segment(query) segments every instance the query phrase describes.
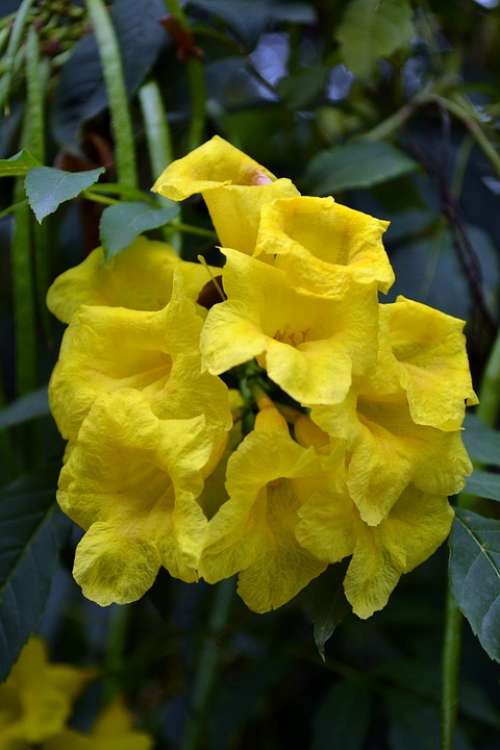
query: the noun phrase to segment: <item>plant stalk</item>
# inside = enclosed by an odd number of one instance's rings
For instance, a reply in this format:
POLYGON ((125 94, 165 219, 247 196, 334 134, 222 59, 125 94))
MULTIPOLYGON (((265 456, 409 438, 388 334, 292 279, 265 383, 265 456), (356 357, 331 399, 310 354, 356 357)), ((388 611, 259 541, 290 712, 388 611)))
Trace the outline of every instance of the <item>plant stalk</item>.
POLYGON ((132 124, 119 46, 109 13, 103 0, 87 0, 87 7, 97 41, 108 97, 112 128, 115 145, 115 155, 118 180, 126 185, 137 187, 137 169, 132 124))
POLYGON ((217 584, 213 596, 213 603, 208 626, 208 631, 205 636, 195 676, 191 707, 191 714, 187 721, 185 735, 180 750, 195 750, 201 746, 201 737, 211 694, 217 678, 221 650, 219 641, 227 622, 234 591, 234 582, 231 578, 217 584))
MULTIPOLYGON (((463 617, 456 604, 450 585, 448 585, 446 604, 446 611, 442 668, 441 721, 441 750, 453 750, 453 743, 459 706, 459 686, 463 617)), ((476 413, 488 426, 495 427, 500 409, 500 330, 499 330, 483 374, 479 394, 480 403, 476 413)), ((457 507, 462 506, 465 502, 465 495, 461 494, 457 499, 457 507)))

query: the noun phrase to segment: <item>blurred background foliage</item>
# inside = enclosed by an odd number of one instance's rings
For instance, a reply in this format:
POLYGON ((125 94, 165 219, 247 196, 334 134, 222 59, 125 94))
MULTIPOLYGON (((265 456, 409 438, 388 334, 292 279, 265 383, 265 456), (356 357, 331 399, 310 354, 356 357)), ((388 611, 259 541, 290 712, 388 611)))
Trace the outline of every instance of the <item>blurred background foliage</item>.
MULTIPOLYGON (((98 0, 81 3, 64 0, 2 0, 0 7, 0 159, 27 148, 16 168, 2 161, 0 188, 0 311, 1 357, 0 410, 1 484, 18 480, 4 492, 21 507, 29 487, 40 501, 39 515, 24 529, 46 555, 47 539, 38 537, 50 514, 62 551, 60 563, 55 554, 32 585, 40 632, 49 639, 54 657, 75 663, 98 664, 102 677, 80 702, 74 720, 77 726, 88 726, 101 703, 122 690, 145 728, 155 734, 158 748, 309 748, 313 750, 433 750, 439 746, 439 702, 447 553, 444 549, 401 583, 386 609, 366 622, 346 616, 327 645, 325 664, 316 651, 308 618, 314 590, 273 614, 254 616, 227 589, 183 584, 161 575, 150 595, 135 605, 102 609, 83 599, 70 573, 78 532, 53 512, 53 491, 63 445, 48 414, 46 387, 63 329, 48 315, 44 303, 47 286, 59 272, 81 261, 99 242, 99 222, 106 207, 124 199, 126 212, 146 211, 145 226, 174 243, 185 258, 216 257, 210 233, 194 233, 189 227, 210 228, 201 201, 192 198, 178 215, 146 193, 164 165, 217 132, 280 176, 291 177, 303 193, 329 196, 392 222, 385 241, 398 278, 388 300, 400 293, 466 319, 472 370, 477 383, 497 331, 499 314, 500 226, 498 219, 500 188, 500 9, 496 0, 365 0, 341 1, 193 0, 182 5, 173 0, 115 0, 106 4, 98 0), (73 186, 53 207, 82 192, 39 225, 26 202, 23 174, 36 163, 74 172, 104 167, 98 186, 73 186), (207 681, 200 663, 217 662, 207 681), (111 17, 113 34, 100 22, 111 17)), ((457 750, 494 750, 499 747, 498 671, 465 625, 457 750)), ((499 518, 498 504, 491 503, 487 514, 499 518)), ((109 244, 117 241, 111 219, 109 244)))

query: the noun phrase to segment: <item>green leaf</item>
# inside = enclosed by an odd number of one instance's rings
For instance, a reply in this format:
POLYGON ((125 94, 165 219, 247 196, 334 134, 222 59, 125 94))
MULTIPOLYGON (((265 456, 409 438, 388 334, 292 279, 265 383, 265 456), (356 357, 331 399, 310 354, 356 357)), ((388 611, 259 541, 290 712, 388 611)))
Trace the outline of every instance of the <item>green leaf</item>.
POLYGON ((340 54, 345 64, 357 75, 365 78, 370 76, 380 58, 389 56, 397 50, 408 45, 414 33, 412 19, 412 10, 409 0, 354 0, 347 4, 347 8, 336 34, 336 38, 340 45, 340 54))
POLYGON ((104 167, 78 172, 70 172, 48 167, 40 167, 30 170, 26 177, 25 185, 28 201, 40 224, 44 218, 56 211, 60 204, 74 198, 97 181, 100 175, 105 171, 104 167))
POLYGON ((0 410, 0 429, 4 429, 16 425, 20 424, 39 417, 46 416, 50 413, 48 401, 47 387, 46 386, 19 398, 15 401, 0 410))
POLYGON ((102 215, 100 223, 100 231, 101 241, 107 258, 109 259, 131 244, 138 235, 145 231, 160 227, 170 222, 179 212, 179 206, 173 202, 166 206, 158 207, 140 202, 124 202, 106 208, 102 215))
POLYGON ((465 488, 466 493, 487 499, 494 500, 500 502, 500 474, 493 474, 485 471, 475 470, 472 475, 468 478, 465 488))
POLYGON ((36 627, 44 608, 50 590, 52 578, 58 559, 58 552, 69 528, 69 523, 56 506, 55 495, 56 478, 52 471, 35 476, 23 477, 0 491, 0 681, 5 678, 24 644, 36 627))
POLYGON ((344 562, 330 566, 324 573, 312 581, 304 592, 303 596, 306 612, 313 625, 313 637, 321 659, 325 662, 325 645, 332 636, 337 626, 351 610, 344 593, 343 584, 348 562, 344 562))
POLYGON ((327 748, 347 750, 362 750, 367 737, 370 723, 372 708, 372 698, 368 686, 363 682, 352 680, 345 680, 335 685, 328 693, 325 700, 321 703, 313 721, 313 738, 311 750, 326 750, 327 748))
POLYGON ((13 176, 24 176, 34 167, 39 166, 39 162, 37 160, 27 149, 23 149, 8 159, 0 159, 0 177, 13 176))
POLYGON ((493 429, 476 416, 472 414, 468 414, 465 419, 463 437, 463 441, 468 452, 473 460, 479 463, 487 465, 500 466, 500 432, 493 429))
POLYGON ((458 605, 484 649, 493 660, 500 661, 500 520, 486 518, 465 509, 457 509, 450 542, 450 555, 449 568, 452 591, 458 605))
POLYGON ((418 164, 393 145, 383 142, 358 142, 342 146, 337 146, 319 153, 312 159, 307 168, 304 180, 314 194, 323 195, 348 189, 369 187, 406 174, 416 169, 418 164))

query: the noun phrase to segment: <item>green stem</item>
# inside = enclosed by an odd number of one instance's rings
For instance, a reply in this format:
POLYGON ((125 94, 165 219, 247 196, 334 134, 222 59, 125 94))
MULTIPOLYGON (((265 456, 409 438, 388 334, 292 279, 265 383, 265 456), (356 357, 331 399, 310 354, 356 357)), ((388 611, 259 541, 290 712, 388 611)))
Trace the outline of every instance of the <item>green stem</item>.
POLYGON ((120 691, 124 670, 124 658, 127 636, 128 625, 131 612, 131 607, 127 605, 117 605, 110 613, 108 629, 107 646, 105 658, 105 668, 104 693, 103 697, 106 704, 112 701, 116 694, 120 691))
POLYGON ((122 201, 103 195, 97 194, 90 190, 84 190, 83 193, 83 197, 88 200, 101 204, 108 206, 118 204, 122 201))
POLYGON ((191 707, 191 714, 187 722, 185 735, 180 750, 194 750, 199 747, 210 697, 217 677, 221 649, 219 641, 227 622, 234 591, 234 582, 231 578, 217 584, 214 594, 213 605, 208 625, 208 631, 205 636, 195 676, 191 707))
MULTIPOLYGON (((40 60, 39 41, 35 28, 31 27, 28 32, 26 47, 26 81, 27 85, 26 108, 26 116, 29 122, 29 135, 25 145, 40 163, 45 163, 45 136, 44 113, 45 97, 49 73, 48 60, 40 60)), ((33 237, 35 272, 39 314, 45 334, 48 340, 51 334, 51 324, 45 300, 50 277, 48 242, 48 226, 46 222, 42 224, 33 221, 33 237)))
MULTIPOLYGON (((190 56, 186 63, 188 83, 190 91, 191 109, 191 118, 187 140, 187 145, 189 151, 197 147, 201 144, 205 127, 207 108, 207 97, 205 75, 204 67, 202 61, 196 57, 190 56)), ((179 24, 187 31, 191 31, 189 21, 179 1, 180 0, 165 0, 165 4, 167 9, 176 19, 179 24)))
POLYGON ((217 234, 211 230, 204 229, 199 227, 176 221, 172 221, 169 226, 180 232, 181 232, 213 240, 217 240, 217 234))
MULTIPOLYGON (((152 176, 155 180, 173 159, 173 153, 171 135, 166 113, 158 84, 153 80, 139 88, 139 96, 145 127, 151 165, 152 176)), ((170 242, 179 254, 181 250, 181 237, 179 233, 172 234, 171 229, 164 227, 163 233, 166 240, 170 242)), ((164 205, 170 202, 161 196, 157 196, 158 203, 164 205)))
POLYGON ((120 182, 132 186, 137 186, 137 170, 132 125, 119 47, 113 26, 106 6, 102 0, 87 0, 87 7, 97 41, 109 103, 112 129, 115 143, 115 154, 118 178, 120 182))
POLYGON ((480 402, 475 413, 488 425, 495 428, 500 408, 500 330, 499 330, 482 377, 482 382, 479 394, 480 402))
POLYGON ((23 206, 27 206, 28 204, 27 198, 19 201, 0 211, 0 219, 1 219, 10 214, 15 212, 19 208, 23 206))
POLYGON ((28 205, 24 200, 24 182, 23 178, 17 178, 14 189, 14 196, 16 200, 17 207, 14 211, 14 224, 11 247, 12 282, 14 305, 14 309, 16 380, 16 390, 18 395, 22 395, 34 389, 37 381, 36 372, 36 322, 34 302, 34 289, 32 269, 32 247, 30 227, 31 215, 28 205))
MULTIPOLYGON (((459 682, 461 653, 462 615, 456 604, 450 586, 448 586, 446 605, 446 612, 442 668, 441 727, 441 750, 452 750, 454 734, 459 705, 459 682)), ((479 393, 480 403, 477 410, 478 415, 486 424, 495 427, 500 410, 500 330, 499 330, 482 377, 479 393)), ((466 501, 465 494, 460 494, 457 499, 457 507, 463 505, 466 501)))
POLYGON ((452 114, 465 125, 496 171, 500 176, 500 154, 493 145, 485 134, 481 126, 473 113, 469 112, 464 106, 450 99, 437 95, 433 95, 429 98, 436 102, 452 114))
POLYGON ((153 177, 155 180, 173 159, 172 141, 166 112, 163 103, 159 87, 156 81, 152 80, 140 88, 139 97, 145 126, 153 177))

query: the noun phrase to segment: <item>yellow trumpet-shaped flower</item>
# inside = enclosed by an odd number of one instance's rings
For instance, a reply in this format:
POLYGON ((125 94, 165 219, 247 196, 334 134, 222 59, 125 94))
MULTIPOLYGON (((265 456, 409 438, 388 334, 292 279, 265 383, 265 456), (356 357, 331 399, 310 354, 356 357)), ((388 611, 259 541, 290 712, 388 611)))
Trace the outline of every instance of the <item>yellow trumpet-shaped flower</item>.
POLYGON ((47 305, 52 313, 63 322, 68 323, 81 305, 101 305, 151 311, 162 309, 170 299, 175 269, 182 269, 185 280, 186 295, 195 301, 207 279, 205 270, 198 264, 181 261, 169 245, 139 236, 129 247, 107 261, 101 246, 93 250, 83 262, 59 275, 48 290, 47 305))
POLYGON ((394 281, 394 273, 382 243, 382 236, 388 227, 388 223, 334 202, 333 198, 295 197, 275 201, 262 207, 261 219, 257 237, 255 255, 274 261, 275 265, 285 270, 298 289, 313 292, 319 296, 342 298, 347 294, 353 282, 367 284, 376 284, 381 291, 387 292, 394 281))
POLYGON ((285 421, 273 407, 267 407, 257 415, 255 430, 248 434, 228 461, 226 488, 229 499, 223 504, 208 524, 205 542, 199 568, 201 576, 212 583, 239 573, 238 593, 253 611, 264 612, 286 603, 326 567, 325 563, 318 561, 297 543, 294 532, 298 519, 298 509, 310 491, 309 485, 320 469, 317 457, 312 449, 305 449, 292 440, 285 421))
POLYGON ((228 261, 223 270, 223 280, 227 301, 216 305, 209 311, 200 340, 203 362, 211 374, 218 374, 255 357, 264 364, 271 379, 302 404, 331 404, 343 401, 351 384, 352 374, 360 375, 375 365, 377 345, 377 305, 376 292, 371 286, 353 285, 347 297, 341 301, 318 297, 297 291, 283 271, 261 261, 233 250, 223 249, 228 261))
POLYGON ((33 743, 41 743, 62 730, 71 712, 72 704, 94 674, 93 670, 76 668, 63 664, 52 664, 48 662, 46 647, 41 639, 33 637, 23 649, 17 662, 12 669, 7 679, 0 687, 0 750, 18 750, 31 747, 33 743))
POLYGON ((326 485, 298 509, 300 520, 296 529, 296 536, 301 545, 320 560, 333 564, 352 554, 344 583, 345 594, 355 613, 361 618, 367 618, 385 606, 401 575, 412 570, 427 559, 448 536, 454 514, 445 496, 424 493, 412 486, 406 488, 385 519, 376 527, 366 525, 361 519, 355 505, 346 491, 338 491, 326 485))
POLYGON ((381 355, 384 359, 387 375, 398 381, 407 394, 411 416, 414 422, 452 432, 461 428, 465 412, 465 405, 473 405, 478 403, 472 384, 463 332, 464 322, 425 305, 399 296, 394 304, 380 305, 381 340, 385 349, 381 355))
POLYGON ((150 750, 153 744, 152 738, 144 733, 133 729, 132 717, 124 704, 122 698, 118 698, 110 704, 98 719, 89 735, 70 729, 65 730, 44 744, 43 750, 150 750))
POLYGON ((264 167, 217 135, 181 159, 172 162, 156 180, 153 190, 175 201, 181 201, 196 193, 201 192, 222 245, 253 254, 261 207, 277 198, 297 196, 298 192, 290 180, 285 178, 278 179, 264 167))
POLYGON ((213 450, 213 441, 203 416, 186 419, 158 419, 146 397, 137 390, 123 389, 97 399, 84 421, 76 439, 69 445, 60 478, 57 499, 63 511, 86 531, 77 548, 73 574, 86 596, 99 604, 126 603, 139 599, 153 583, 160 566, 164 566, 172 575, 185 581, 194 581, 206 520, 197 500, 203 485, 202 475, 213 450))
POLYGON ((52 374, 49 390, 51 409, 62 435, 69 440, 75 438, 83 420, 94 402, 100 395, 128 388, 140 390, 150 401, 154 412, 161 418, 190 418, 202 414, 206 416, 208 427, 214 431, 214 446, 223 439, 224 433, 232 424, 228 398, 228 389, 220 379, 201 370, 199 339, 202 323, 195 304, 187 297, 182 276, 176 271, 171 300, 162 310, 153 312, 132 310, 114 307, 84 306, 75 314, 64 335, 59 360, 52 374))
POLYGON ((422 492, 439 495, 453 495, 463 488, 466 476, 472 472, 472 466, 462 442, 460 431, 448 432, 417 424, 412 420, 405 392, 400 390, 390 397, 376 392, 368 379, 362 379, 351 389, 343 404, 313 408, 311 414, 314 421, 333 438, 345 440, 348 456, 347 486, 364 522, 376 526, 385 518, 406 487, 412 483, 422 492), (439 468, 435 463, 439 456, 439 468))

